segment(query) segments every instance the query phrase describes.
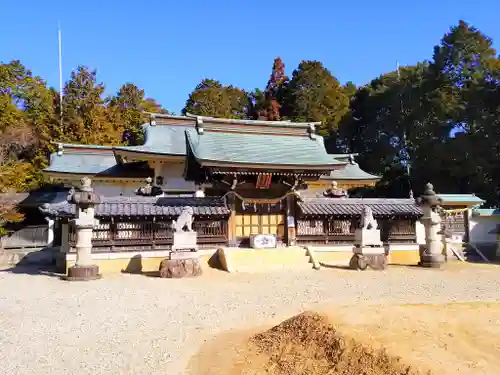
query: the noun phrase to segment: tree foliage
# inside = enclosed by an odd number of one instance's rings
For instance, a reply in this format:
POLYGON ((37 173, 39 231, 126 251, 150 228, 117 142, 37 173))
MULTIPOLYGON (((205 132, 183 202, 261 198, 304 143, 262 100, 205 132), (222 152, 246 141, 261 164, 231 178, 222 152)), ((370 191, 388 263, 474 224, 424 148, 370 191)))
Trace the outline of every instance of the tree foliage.
POLYGON ((256 89, 250 95, 252 106, 251 104, 250 117, 254 119, 272 121, 279 121, 281 118, 280 109, 281 111, 281 102, 283 97, 284 91, 289 80, 285 73, 285 66, 281 58, 277 57, 274 61, 272 71, 265 90, 256 89))
POLYGON ((290 81, 286 88, 283 99, 283 113, 285 117, 298 121, 322 121, 322 127, 319 134, 327 136, 336 131, 341 120, 348 110, 349 100, 338 80, 318 61, 302 61, 294 72, 290 81))
POLYGON ((218 81, 211 79, 204 79, 189 96, 182 113, 189 113, 204 116, 209 116, 223 118, 243 119, 247 117, 249 110, 249 96, 245 91, 233 86, 224 86, 218 81))

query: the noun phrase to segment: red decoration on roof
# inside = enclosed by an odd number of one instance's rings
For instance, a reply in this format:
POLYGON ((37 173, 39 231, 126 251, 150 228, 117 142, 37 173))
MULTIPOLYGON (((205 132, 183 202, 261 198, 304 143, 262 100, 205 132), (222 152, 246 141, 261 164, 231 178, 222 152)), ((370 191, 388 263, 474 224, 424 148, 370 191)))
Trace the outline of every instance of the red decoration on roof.
POLYGON ((267 189, 270 187, 272 179, 272 174, 259 174, 257 177, 256 188, 261 189, 267 189))

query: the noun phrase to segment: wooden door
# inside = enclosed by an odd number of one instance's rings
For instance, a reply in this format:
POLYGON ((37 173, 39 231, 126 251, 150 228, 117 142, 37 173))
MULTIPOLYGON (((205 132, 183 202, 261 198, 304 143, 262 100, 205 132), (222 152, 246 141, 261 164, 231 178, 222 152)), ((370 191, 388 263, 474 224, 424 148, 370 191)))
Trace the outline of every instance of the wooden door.
POLYGON ((265 214, 244 214, 238 213, 235 218, 236 236, 238 238, 248 237, 253 234, 274 234, 278 236, 278 239, 283 240, 284 236, 284 215, 279 213, 265 214))

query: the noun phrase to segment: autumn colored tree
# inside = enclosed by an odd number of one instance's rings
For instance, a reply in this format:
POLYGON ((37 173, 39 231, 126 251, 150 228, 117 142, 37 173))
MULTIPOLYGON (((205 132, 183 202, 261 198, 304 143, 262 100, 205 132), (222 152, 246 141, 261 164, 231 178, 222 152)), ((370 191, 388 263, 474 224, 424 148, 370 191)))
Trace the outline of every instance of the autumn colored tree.
POLYGON ((280 102, 282 98, 288 79, 285 73, 285 66, 281 58, 277 57, 274 61, 272 71, 265 90, 256 89, 250 94, 251 106, 249 116, 254 119, 274 121, 279 121, 281 118, 280 110, 281 106, 280 102))
POLYGON ((0 190, 13 188, 17 190, 25 190, 37 185, 42 179, 40 168, 46 165, 46 156, 42 153, 47 144, 49 134, 54 135, 50 130, 54 111, 51 92, 47 89, 44 81, 39 77, 33 76, 31 72, 18 61, 13 61, 6 64, 0 64, 0 179, 0 190))

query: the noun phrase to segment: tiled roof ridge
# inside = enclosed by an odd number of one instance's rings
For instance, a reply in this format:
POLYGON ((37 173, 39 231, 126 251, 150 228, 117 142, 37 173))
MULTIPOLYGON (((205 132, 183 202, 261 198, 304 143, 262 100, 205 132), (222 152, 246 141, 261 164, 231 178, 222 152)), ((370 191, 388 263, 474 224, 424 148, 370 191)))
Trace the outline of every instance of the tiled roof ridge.
POLYGON ((314 121, 302 122, 293 122, 288 120, 276 121, 257 120, 243 119, 236 119, 220 118, 208 116, 203 116, 187 113, 186 114, 186 118, 190 118, 198 120, 214 123, 220 123, 248 125, 264 126, 275 127, 275 126, 282 127, 290 127, 307 128, 312 125, 316 126, 320 126, 321 122, 314 121))
MULTIPOLYGON (((219 197, 206 197, 202 198, 194 197, 140 197, 136 196, 132 197, 119 197, 102 197, 100 203, 96 205, 96 216, 176 216, 181 214, 183 206, 191 206, 195 212, 195 216, 212 215, 228 215, 230 212, 223 199, 219 197)), ((47 215, 70 217, 75 216, 75 205, 63 200, 62 202, 46 204, 40 208, 47 215)))
POLYGON ((415 199, 409 198, 340 198, 318 197, 305 197, 301 199, 304 203, 315 204, 379 204, 416 204, 415 199))
MULTIPOLYGON (((158 196, 152 197, 135 195, 133 196, 121 196, 117 195, 115 196, 101 196, 101 203, 105 204, 106 203, 158 203, 158 201, 169 201, 167 200, 176 201, 174 200, 183 201, 194 201, 202 203, 207 202, 218 202, 216 201, 225 202, 221 197, 195 197, 191 195, 174 195, 158 196)), ((62 203, 67 203, 65 202, 59 202, 62 203)))
POLYGON ((119 147, 122 145, 105 145, 85 144, 70 143, 52 142, 58 146, 63 148, 63 150, 70 149, 96 149, 107 150, 111 150, 115 147, 119 147))

